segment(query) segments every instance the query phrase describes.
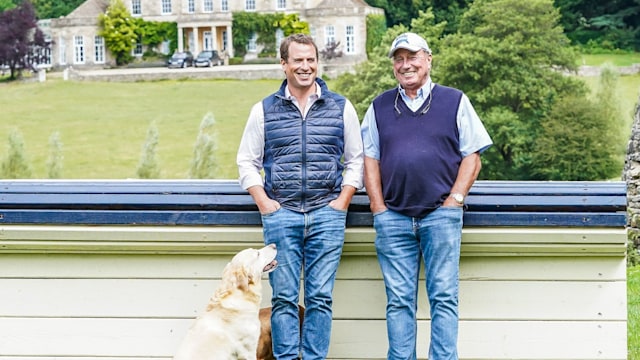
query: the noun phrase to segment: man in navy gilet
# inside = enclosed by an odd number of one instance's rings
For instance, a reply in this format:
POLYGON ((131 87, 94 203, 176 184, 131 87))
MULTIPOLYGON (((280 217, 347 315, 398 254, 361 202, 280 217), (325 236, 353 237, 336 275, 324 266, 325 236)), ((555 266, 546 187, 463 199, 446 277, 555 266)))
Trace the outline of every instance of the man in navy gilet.
POLYGON ((368 194, 376 232, 375 245, 384 280, 387 298, 386 316, 389 345, 387 359, 416 360, 417 303, 420 260, 424 258, 426 285, 431 317, 431 333, 428 359, 433 360, 457 360, 458 312, 458 277, 464 201, 481 168, 480 154, 493 143, 466 95, 459 90, 433 83, 430 77, 432 53, 425 39, 414 33, 403 33, 393 41, 389 54, 399 86, 383 93, 373 100, 365 115, 361 128, 365 154, 365 186, 368 194))
POLYGON ((363 149, 358 117, 354 107, 346 98, 329 90, 325 82, 317 78, 318 50, 311 37, 301 34, 295 34, 285 38, 280 47, 281 64, 286 77, 279 90, 253 106, 240 145, 237 158, 241 186, 248 190, 262 215, 264 244, 276 244, 278 267, 268 275, 272 289, 272 336, 274 357, 279 360, 297 359, 300 354, 304 360, 324 360, 328 352, 332 320, 332 293, 343 246, 347 209, 354 194, 363 184, 363 149), (299 289, 302 269, 304 273, 304 301, 305 309, 303 327, 300 334, 298 315, 299 289))

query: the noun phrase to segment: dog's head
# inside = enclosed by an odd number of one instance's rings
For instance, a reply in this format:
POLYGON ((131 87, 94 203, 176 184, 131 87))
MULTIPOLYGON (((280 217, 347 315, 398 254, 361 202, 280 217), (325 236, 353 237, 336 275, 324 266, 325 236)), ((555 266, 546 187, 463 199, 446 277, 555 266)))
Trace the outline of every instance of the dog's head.
POLYGON ((275 259, 277 252, 275 244, 271 244, 259 249, 250 248, 241 251, 234 256, 229 264, 225 268, 223 274, 223 279, 233 279, 236 287, 243 291, 248 291, 255 285, 260 285, 262 274, 273 271, 277 266, 277 262, 275 259))

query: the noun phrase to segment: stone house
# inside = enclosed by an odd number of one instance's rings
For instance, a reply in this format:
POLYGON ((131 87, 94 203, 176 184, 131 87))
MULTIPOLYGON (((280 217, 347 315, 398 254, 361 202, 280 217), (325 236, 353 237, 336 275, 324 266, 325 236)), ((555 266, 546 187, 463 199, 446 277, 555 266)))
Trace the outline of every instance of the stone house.
MULTIPOLYGON (((385 14, 382 9, 371 7, 361 0, 123 0, 132 15, 148 21, 169 21, 177 23, 178 31, 177 51, 188 50, 195 55, 203 50, 216 50, 233 58, 232 20, 233 12, 275 13, 298 14, 301 20, 309 23, 312 35, 319 49, 332 42, 340 42, 343 56, 335 60, 341 64, 350 66, 366 60, 366 17, 371 14, 385 14)), ((109 5, 109 0, 88 0, 67 16, 51 20, 49 29, 52 42, 51 64, 53 68, 69 67, 103 67, 113 65, 115 62, 106 48, 104 40, 98 33, 98 16, 106 10, 109 5)), ((254 37, 247 40, 248 44, 246 59, 256 57, 261 49, 254 37)), ((142 56, 144 49, 138 45, 134 50, 133 56, 142 56)), ((169 53, 168 44, 163 44, 159 52, 169 53)), ((281 31, 276 31, 276 44, 283 38, 281 31)))

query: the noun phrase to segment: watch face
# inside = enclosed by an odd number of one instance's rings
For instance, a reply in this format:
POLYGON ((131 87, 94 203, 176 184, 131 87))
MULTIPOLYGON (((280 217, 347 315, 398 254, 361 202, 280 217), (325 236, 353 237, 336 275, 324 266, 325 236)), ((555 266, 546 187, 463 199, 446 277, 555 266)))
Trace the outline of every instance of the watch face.
POLYGON ((453 196, 454 200, 455 200, 459 203, 463 203, 464 199, 464 196, 461 194, 454 194, 453 196))

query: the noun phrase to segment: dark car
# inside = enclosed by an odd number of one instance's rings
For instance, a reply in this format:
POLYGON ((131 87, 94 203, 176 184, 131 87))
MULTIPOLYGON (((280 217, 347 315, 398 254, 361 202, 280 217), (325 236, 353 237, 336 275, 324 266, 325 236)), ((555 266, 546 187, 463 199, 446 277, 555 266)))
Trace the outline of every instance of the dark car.
POLYGON ((183 52, 178 52, 174 53, 168 61, 167 64, 169 68, 185 68, 193 65, 194 60, 193 55, 188 51, 183 52))
POLYGON ((222 60, 219 55, 219 53, 215 50, 207 50, 200 52, 194 62, 194 66, 199 67, 205 67, 218 66, 222 64, 222 60))

